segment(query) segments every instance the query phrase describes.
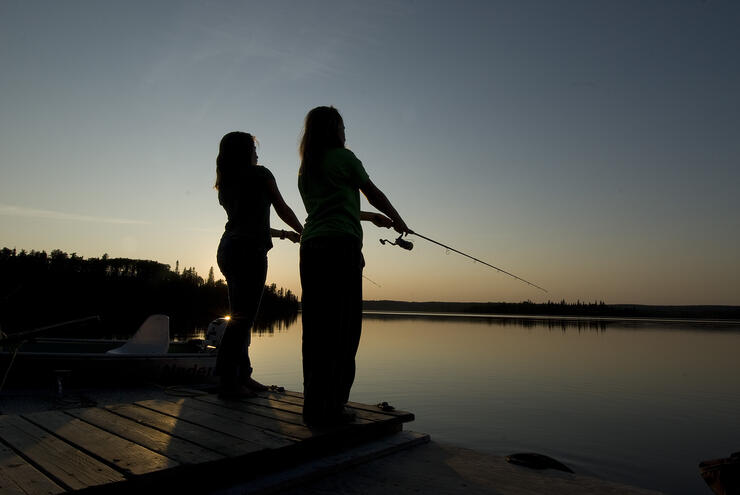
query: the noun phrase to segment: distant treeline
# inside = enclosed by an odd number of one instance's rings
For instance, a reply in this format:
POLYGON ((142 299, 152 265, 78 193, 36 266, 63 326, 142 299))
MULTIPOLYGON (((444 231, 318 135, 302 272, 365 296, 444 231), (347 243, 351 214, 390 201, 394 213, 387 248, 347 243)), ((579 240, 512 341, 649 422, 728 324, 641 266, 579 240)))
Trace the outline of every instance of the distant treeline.
POLYGON ((633 318, 683 318, 706 319, 740 319, 740 306, 662 306, 614 304, 607 304, 602 301, 592 302, 577 301, 570 303, 564 301, 558 302, 535 303, 528 301, 516 303, 494 302, 483 303, 449 302, 414 302, 379 300, 375 301, 363 301, 364 310, 451 313, 491 314, 546 316, 578 316, 633 318))
MULTIPOLYGON (((148 315, 160 313, 170 316, 171 334, 188 334, 198 329, 204 329, 213 318, 228 314, 228 296, 225 281, 214 279, 213 267, 205 280, 192 268, 179 269, 178 262, 174 271, 166 264, 148 260, 103 257, 84 259, 74 253, 68 254, 60 250, 19 252, 14 249, 3 248, 0 252, 0 327, 6 333, 35 328, 46 325, 98 314, 102 321, 102 330, 108 334, 124 336, 133 333, 148 315)), ((290 291, 272 285, 265 287, 257 327, 264 327, 274 320, 290 321, 295 319, 299 308, 298 298, 290 291)))

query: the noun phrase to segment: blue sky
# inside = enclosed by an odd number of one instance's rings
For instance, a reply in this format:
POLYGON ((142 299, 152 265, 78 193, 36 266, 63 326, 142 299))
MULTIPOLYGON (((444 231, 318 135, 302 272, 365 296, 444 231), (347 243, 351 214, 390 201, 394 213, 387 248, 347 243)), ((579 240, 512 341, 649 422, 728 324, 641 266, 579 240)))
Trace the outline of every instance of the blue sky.
MULTIPOLYGON (((381 246, 377 240, 392 233, 365 225, 366 277, 366 299, 505 301, 561 299, 654 304, 740 304, 740 200, 738 196, 740 145, 740 5, 733 1, 307 2, 45 2, 1 0, 0 11, 0 245, 22 249, 61 249, 88 257, 110 254, 195 267, 203 276, 215 264, 215 250, 226 218, 212 188, 218 140, 229 130, 245 130, 258 136, 260 161, 272 170, 286 199, 302 220, 306 216, 297 189, 297 145, 304 115, 313 106, 331 104, 338 108, 346 120, 347 143, 413 229, 548 288, 547 294, 416 238, 413 252, 381 246)), ((278 242, 271 252, 268 280, 300 293, 297 246, 278 242)))

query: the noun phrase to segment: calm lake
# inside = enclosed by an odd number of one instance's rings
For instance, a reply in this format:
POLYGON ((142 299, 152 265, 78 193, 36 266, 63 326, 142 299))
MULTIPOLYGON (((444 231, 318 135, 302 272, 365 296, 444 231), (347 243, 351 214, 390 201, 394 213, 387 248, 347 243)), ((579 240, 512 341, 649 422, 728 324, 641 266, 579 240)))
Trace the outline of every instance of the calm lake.
MULTIPOLYGON (((518 317, 479 317, 443 315, 365 314, 358 360, 358 371, 352 394, 353 401, 372 403, 387 401, 398 408, 414 412, 417 419, 406 428, 429 433, 434 440, 501 455, 527 451, 546 454, 570 466, 575 472, 676 494, 712 493, 698 474, 699 461, 728 456, 740 448, 740 323, 661 321, 526 319, 518 317)), ((301 317, 296 322, 253 334, 251 352, 256 380, 302 391, 301 353, 301 317)))

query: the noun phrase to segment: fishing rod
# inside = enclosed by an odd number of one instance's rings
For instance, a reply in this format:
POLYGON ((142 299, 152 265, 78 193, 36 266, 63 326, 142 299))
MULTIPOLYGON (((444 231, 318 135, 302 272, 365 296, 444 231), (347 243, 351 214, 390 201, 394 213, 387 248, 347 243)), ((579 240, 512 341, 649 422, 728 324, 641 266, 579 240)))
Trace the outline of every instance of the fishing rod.
MULTIPOLYGON (((500 272, 510 276, 545 292, 549 292, 547 290, 537 285, 511 273, 465 253, 416 232, 409 230, 408 233, 414 235, 459 254, 490 267, 500 272)), ((398 246, 409 251, 413 249, 413 244, 412 242, 402 238, 403 234, 401 234, 394 242, 386 239, 380 239, 381 245, 389 244, 398 246)))
POLYGON ((363 274, 362 277, 374 285, 380 288, 380 287, 383 287, 376 282, 369 278, 363 274))

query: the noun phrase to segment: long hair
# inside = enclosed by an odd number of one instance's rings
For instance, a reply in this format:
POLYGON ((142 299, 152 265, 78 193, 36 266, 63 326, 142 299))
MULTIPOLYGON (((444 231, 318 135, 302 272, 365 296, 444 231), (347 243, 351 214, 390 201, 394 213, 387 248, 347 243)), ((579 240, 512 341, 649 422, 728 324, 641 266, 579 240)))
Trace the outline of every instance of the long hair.
POLYGON ((216 160, 216 181, 213 187, 218 190, 223 186, 237 181, 243 174, 244 167, 251 165, 252 153, 255 149, 255 145, 256 139, 249 133, 239 131, 236 131, 225 134, 219 143, 219 153, 216 160))
POLYGON ((333 148, 343 148, 344 144, 338 132, 343 124, 343 119, 334 106, 321 106, 310 110, 305 119, 303 133, 299 148, 299 155, 301 159, 299 174, 311 173, 322 158, 326 151, 333 148))

